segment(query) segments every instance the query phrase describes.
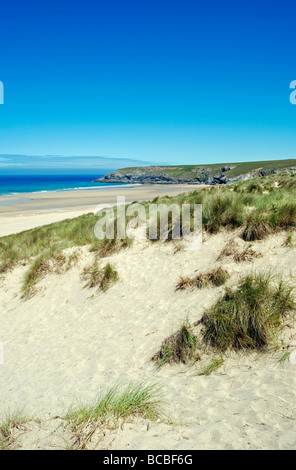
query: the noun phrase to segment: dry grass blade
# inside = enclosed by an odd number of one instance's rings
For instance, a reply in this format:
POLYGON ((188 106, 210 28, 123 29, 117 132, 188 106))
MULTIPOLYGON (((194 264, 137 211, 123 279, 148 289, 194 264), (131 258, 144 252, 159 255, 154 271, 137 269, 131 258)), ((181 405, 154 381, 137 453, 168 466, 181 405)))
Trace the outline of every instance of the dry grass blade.
POLYGON ((248 245, 247 247, 242 250, 238 250, 238 245, 234 240, 230 240, 225 246, 222 250, 217 259, 217 261, 221 261, 224 257, 230 257, 237 263, 245 261, 251 261, 255 258, 256 258, 263 256, 259 253, 257 253, 253 248, 252 250, 252 245, 248 245))
POLYGON ((200 376, 208 376, 217 370, 224 364, 224 360, 222 358, 218 359, 215 359, 215 358, 211 360, 212 361, 195 375, 200 376))
POLYGON ((195 288, 193 287, 201 288, 209 286, 213 286, 217 287, 223 285, 230 277, 229 272, 221 267, 212 270, 204 273, 199 274, 193 278, 185 278, 181 277, 176 287, 176 290, 183 290, 187 288, 195 288))

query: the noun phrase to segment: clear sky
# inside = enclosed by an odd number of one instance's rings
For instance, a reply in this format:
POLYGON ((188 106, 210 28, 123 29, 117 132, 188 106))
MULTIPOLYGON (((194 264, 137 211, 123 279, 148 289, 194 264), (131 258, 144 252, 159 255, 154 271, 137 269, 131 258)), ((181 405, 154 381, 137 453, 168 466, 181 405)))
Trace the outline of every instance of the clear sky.
POLYGON ((142 160, 157 163, 203 163, 290 158, 296 158, 296 106, 289 103, 290 82, 296 79, 295 1, 237 1, 150 0, 18 1, 0 2, 0 79, 4 84, 4 105, 0 105, 0 154, 49 155, 83 155, 142 160))

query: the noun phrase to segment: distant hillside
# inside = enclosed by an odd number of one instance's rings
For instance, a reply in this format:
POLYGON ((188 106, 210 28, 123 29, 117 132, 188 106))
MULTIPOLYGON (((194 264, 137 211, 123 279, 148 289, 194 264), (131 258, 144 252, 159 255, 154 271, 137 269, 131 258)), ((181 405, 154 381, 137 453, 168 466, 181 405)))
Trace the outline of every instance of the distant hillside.
POLYGON ((296 159, 291 159, 287 160, 267 161, 232 163, 201 165, 186 165, 136 167, 124 168, 108 174, 95 180, 96 182, 113 183, 129 183, 152 184, 176 184, 180 183, 199 184, 224 184, 236 181, 245 180, 256 177, 264 176, 275 173, 282 170, 296 170, 296 159))

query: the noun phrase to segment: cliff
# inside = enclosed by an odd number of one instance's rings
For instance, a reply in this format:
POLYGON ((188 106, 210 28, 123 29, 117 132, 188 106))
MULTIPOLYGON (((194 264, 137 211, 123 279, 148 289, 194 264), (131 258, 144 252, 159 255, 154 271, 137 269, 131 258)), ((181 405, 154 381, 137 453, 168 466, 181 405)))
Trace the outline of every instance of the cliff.
POLYGON ((157 166, 125 168, 107 174, 95 180, 95 182, 114 183, 145 184, 203 184, 218 185, 264 176, 284 170, 296 170, 296 160, 280 160, 276 161, 252 162, 245 162, 226 164, 200 165, 157 166))

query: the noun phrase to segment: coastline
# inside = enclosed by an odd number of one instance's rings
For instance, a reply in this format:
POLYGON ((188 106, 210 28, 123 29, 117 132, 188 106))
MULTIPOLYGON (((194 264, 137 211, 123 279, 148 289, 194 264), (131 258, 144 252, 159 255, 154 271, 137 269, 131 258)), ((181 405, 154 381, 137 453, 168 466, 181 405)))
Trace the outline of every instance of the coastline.
POLYGON ((11 197, 19 197, 28 194, 62 193, 90 190, 112 189, 129 188, 135 187, 143 185, 140 183, 134 183, 128 184, 124 183, 122 184, 108 184, 92 186, 81 186, 64 188, 48 189, 42 189, 31 191, 22 191, 4 192, 0 192, 0 197, 10 198, 11 197))
POLYGON ((173 196, 205 187, 205 185, 161 185, 149 185, 133 187, 108 188, 100 189, 64 191, 57 191, 38 193, 28 193, 6 196, 0 196, 0 237, 35 228, 44 225, 56 222, 69 218, 73 218, 94 211, 98 204, 116 204, 117 196, 125 196, 127 204, 134 201, 144 201, 151 200, 158 196, 173 196))
MULTIPOLYGON (((93 224, 69 223, 67 231, 52 229, 2 239, 2 267, 0 294, 2 361, 0 372, 3 399, 0 404, 0 414, 4 423, 9 410, 22 425, 11 425, 11 439, 3 442, 9 449, 53 449, 76 448, 120 450, 161 448, 178 451, 192 449, 291 449, 295 447, 294 424, 296 331, 293 321, 296 306, 290 294, 296 279, 295 240, 289 232, 290 224, 264 236, 255 236, 251 244, 241 236, 249 211, 239 227, 232 227, 233 218, 223 225, 223 217, 227 212, 236 217, 245 207, 261 207, 261 217, 268 197, 269 203, 280 199, 286 201, 286 208, 293 207, 293 176, 285 175, 285 179, 271 177, 264 179, 261 193, 256 186, 248 195, 250 204, 242 205, 243 193, 250 183, 240 183, 240 191, 233 192, 225 186, 221 190, 207 191, 207 207, 217 202, 215 196, 230 203, 220 210, 221 217, 216 234, 204 229, 203 244, 196 250, 187 250, 182 242, 150 241, 146 238, 115 250, 97 251, 90 236, 80 243, 82 231, 93 235, 93 224), (258 317, 272 308, 278 321, 278 303, 274 309, 272 302, 279 302, 287 314, 291 308, 291 319, 269 333, 264 322, 260 325, 268 340, 267 347, 253 348, 251 343, 242 349, 213 347, 206 343, 203 320, 210 311, 217 312, 221 298, 227 303, 235 297, 241 318, 245 318, 254 308, 248 299, 254 299, 254 281, 256 294, 264 306, 258 309, 258 317), (132 416, 112 428, 102 422, 84 437, 90 423, 88 415, 77 432, 66 417, 68 411, 79 409, 80 403, 86 407, 118 384, 158 384, 161 391, 159 404, 160 414, 164 419, 151 420, 141 416, 132 416), (177 337, 184 326, 195 347, 194 356, 157 365, 154 359, 168 342, 177 337), (195 285, 190 282, 205 278, 224 269, 224 283, 195 285), (91 286, 89 275, 108 272, 116 275, 105 290, 97 277, 91 286), (271 271, 275 284, 258 284, 271 271), (69 241, 60 252, 50 251, 57 243, 69 241), (243 296, 242 285, 251 290, 243 296), (17 415, 19 409, 24 410, 24 417, 17 415), (251 289, 246 285, 248 278, 252 281, 251 289), (188 288, 178 288, 188 282, 188 288)), ((72 199, 60 194, 40 194, 32 201, 28 196, 24 202, 31 205, 29 209, 0 215, 0 230, 21 231, 33 224, 42 225, 94 210, 88 190, 77 206, 81 194, 71 193, 72 199)), ((179 186, 125 189, 129 200, 138 200, 195 189, 179 186)), ((241 334, 236 326, 225 334, 241 334)), ((100 191, 103 202, 112 193, 100 191)), ((116 203, 116 196, 124 193, 116 189, 112 203, 116 203)))

